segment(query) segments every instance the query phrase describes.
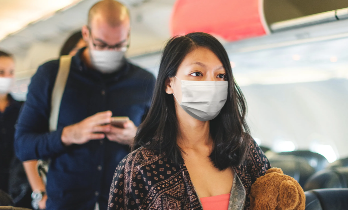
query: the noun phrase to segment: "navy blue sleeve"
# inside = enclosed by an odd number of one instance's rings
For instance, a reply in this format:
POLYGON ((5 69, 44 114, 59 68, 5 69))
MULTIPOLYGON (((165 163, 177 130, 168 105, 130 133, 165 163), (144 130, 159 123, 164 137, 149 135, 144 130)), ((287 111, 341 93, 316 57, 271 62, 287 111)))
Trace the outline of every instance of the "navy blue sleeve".
POLYGON ((51 94, 57 73, 58 69, 58 61, 51 61, 41 66, 32 78, 28 90, 27 99, 19 116, 16 128, 15 139, 15 151, 18 158, 22 161, 37 159, 46 159, 61 154, 66 150, 61 140, 61 136, 63 128, 61 128, 53 132, 49 132, 49 120, 51 101, 51 94))

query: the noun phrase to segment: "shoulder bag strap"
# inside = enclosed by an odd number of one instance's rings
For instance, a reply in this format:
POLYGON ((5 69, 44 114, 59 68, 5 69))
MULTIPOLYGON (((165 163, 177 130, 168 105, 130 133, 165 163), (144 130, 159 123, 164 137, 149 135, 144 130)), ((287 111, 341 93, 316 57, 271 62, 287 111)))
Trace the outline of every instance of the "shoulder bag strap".
POLYGON ((60 57, 60 63, 59 68, 55 82, 52 93, 51 102, 51 111, 49 121, 49 128, 51 132, 56 130, 57 128, 59 112, 62 98, 66 84, 70 69, 71 60, 71 56, 67 55, 65 55, 60 57))

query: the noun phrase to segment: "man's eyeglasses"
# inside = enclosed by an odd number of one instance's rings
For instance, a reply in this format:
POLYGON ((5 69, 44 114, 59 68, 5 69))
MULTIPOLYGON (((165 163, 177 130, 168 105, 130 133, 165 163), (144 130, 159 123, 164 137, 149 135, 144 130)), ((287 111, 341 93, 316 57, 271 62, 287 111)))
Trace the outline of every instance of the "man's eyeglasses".
POLYGON ((100 43, 96 44, 95 42, 91 32, 91 30, 88 26, 89 33, 91 38, 92 44, 96 50, 110 50, 123 51, 123 52, 127 50, 129 46, 128 40, 124 40, 114 45, 109 45, 102 41, 103 40, 97 40, 102 43, 98 44, 100 43))

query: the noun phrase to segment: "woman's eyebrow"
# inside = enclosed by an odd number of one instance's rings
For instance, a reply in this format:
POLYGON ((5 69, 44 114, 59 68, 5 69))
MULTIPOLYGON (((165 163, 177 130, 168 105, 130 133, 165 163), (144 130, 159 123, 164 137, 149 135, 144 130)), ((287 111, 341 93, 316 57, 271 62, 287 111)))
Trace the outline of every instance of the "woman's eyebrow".
POLYGON ((220 66, 216 68, 215 67, 214 71, 222 69, 224 69, 224 67, 222 66, 220 66))
POLYGON ((198 65, 203 67, 207 67, 206 66, 204 63, 200 62, 194 62, 188 65, 198 65))
MULTIPOLYGON (((198 65, 203 67, 206 68, 206 65, 204 63, 200 62, 194 62, 188 65, 198 65)), ((214 71, 222 69, 224 69, 224 68, 222 65, 214 69, 214 71)))

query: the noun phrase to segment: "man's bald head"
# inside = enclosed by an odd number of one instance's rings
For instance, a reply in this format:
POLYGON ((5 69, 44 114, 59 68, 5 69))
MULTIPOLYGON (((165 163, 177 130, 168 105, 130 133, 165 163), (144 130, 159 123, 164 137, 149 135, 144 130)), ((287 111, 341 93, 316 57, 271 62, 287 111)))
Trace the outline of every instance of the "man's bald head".
POLYGON ((111 0, 103 0, 93 5, 89 11, 88 16, 88 26, 91 27, 91 24, 94 19, 98 17, 104 19, 111 27, 115 27, 121 25, 124 21, 128 21, 129 19, 129 12, 126 6, 121 3, 117 1, 111 0))

